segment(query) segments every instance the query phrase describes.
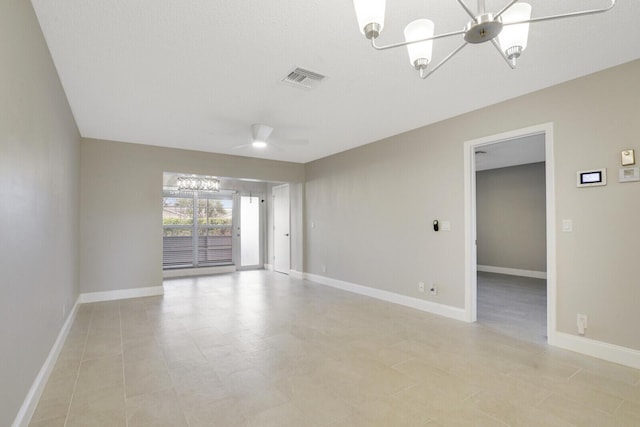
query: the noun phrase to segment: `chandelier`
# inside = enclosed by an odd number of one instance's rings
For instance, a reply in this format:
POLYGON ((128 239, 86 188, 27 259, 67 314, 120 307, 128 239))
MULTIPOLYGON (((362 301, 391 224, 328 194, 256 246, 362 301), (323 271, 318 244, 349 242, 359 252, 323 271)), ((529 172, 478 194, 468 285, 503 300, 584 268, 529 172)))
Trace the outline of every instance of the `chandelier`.
POLYGON ((434 23, 427 19, 418 19, 407 25, 404 31, 405 41, 383 46, 376 45, 375 41, 383 29, 385 12, 385 0, 353 0, 359 26, 363 35, 370 40, 373 48, 377 50, 386 50, 403 46, 407 47, 411 65, 419 72, 420 77, 424 79, 432 74, 468 44, 478 44, 490 41, 512 69, 516 69, 516 60, 527 47, 529 24, 539 22, 603 13, 613 8, 617 0, 609 0, 610 4, 602 8, 535 18, 531 18, 531 5, 517 0, 509 0, 507 4, 496 13, 486 12, 485 0, 477 0, 477 13, 473 12, 462 0, 457 0, 458 3, 471 18, 462 30, 434 35, 434 23), (433 40, 462 35, 464 41, 436 65, 428 70, 432 57, 433 40))
POLYGON ((178 190, 199 191, 209 191, 216 192, 220 190, 220 181, 214 177, 206 176, 197 176, 194 175, 190 176, 178 176, 177 181, 178 190))

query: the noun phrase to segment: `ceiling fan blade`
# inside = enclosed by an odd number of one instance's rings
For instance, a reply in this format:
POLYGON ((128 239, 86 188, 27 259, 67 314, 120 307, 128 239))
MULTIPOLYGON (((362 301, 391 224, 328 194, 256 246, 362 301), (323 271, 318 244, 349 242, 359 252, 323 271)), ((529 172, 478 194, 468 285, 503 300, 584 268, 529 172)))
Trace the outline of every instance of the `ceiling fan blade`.
POLYGON ((309 141, 305 139, 290 139, 278 138, 276 139, 272 138, 271 140, 279 145, 286 146, 305 146, 309 144, 309 141))
POLYGON ((272 127, 262 124, 252 124, 251 126, 252 132, 252 136, 254 141, 261 141, 266 142, 269 137, 274 130, 272 127))
POLYGON ((272 150, 280 152, 284 152, 286 150, 277 144, 269 142, 267 146, 267 150, 272 150))

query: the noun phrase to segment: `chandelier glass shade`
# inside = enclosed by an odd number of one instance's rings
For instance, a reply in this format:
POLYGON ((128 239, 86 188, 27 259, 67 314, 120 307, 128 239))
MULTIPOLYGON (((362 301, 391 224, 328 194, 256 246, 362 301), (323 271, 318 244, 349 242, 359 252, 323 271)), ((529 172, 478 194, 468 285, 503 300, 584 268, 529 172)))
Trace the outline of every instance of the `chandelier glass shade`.
POLYGON ((384 25, 385 9, 386 0, 353 0, 356 9, 359 26, 362 34, 369 38, 373 36, 377 37, 384 25))
POLYGON ((214 177, 206 176, 197 176, 178 176, 177 181, 178 190, 197 191, 205 191, 216 192, 220 190, 220 181, 214 177))
MULTIPOLYGON (((407 47, 411 65, 418 69, 423 64, 427 64, 432 60, 433 40, 428 40, 415 43, 408 44, 407 47)), ((416 40, 427 39, 433 36, 434 30, 434 24, 431 20, 425 19, 418 19, 407 25, 404 31, 405 39, 408 42, 412 42, 416 40)))
POLYGON ((532 6, 518 0, 506 0, 505 6, 494 13, 487 12, 484 0, 477 0, 477 7, 475 12, 467 6, 464 0, 455 0, 472 19, 460 30, 434 35, 434 23, 426 19, 419 19, 410 23, 404 30, 405 41, 382 46, 375 43, 383 28, 386 5, 385 0, 353 0, 359 27, 363 35, 370 40, 373 48, 377 50, 387 50, 407 45, 410 62, 423 79, 432 74, 468 44, 476 44, 491 42, 510 67, 515 70, 517 59, 527 47, 529 25, 532 23, 591 15, 607 12, 615 6, 616 0, 607 0, 608 5, 600 8, 534 18, 531 18, 532 6), (463 36, 463 42, 432 68, 428 69, 432 57, 433 41, 454 36, 463 36))
MULTIPOLYGON (((529 29, 529 23, 527 22, 531 16, 531 5, 518 2, 505 11, 502 16, 504 23, 519 22, 525 22, 525 23, 510 25, 505 25, 498 36, 498 42, 502 51, 510 61, 514 61, 526 49, 529 29)), ((515 66, 515 62, 511 63, 515 66)))

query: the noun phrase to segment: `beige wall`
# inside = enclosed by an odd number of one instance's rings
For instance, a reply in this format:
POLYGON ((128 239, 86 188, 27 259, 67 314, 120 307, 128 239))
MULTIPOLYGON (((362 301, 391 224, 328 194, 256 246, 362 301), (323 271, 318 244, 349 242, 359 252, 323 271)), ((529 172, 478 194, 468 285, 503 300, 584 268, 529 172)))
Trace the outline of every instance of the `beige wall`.
POLYGON ((162 226, 161 209, 163 172, 177 172, 281 182, 304 182, 304 166, 300 164, 254 159, 241 157, 99 140, 83 139, 81 146, 81 201, 80 280, 82 293, 109 291, 162 285, 162 226))
POLYGON ((546 272, 546 209, 545 162, 536 163, 476 172, 477 265, 546 272))
POLYGON ((52 347, 78 295, 78 227, 79 134, 30 2, 21 0, 5 0, 0 15, 0 181, 0 295, 0 425, 8 426, 12 424, 27 394, 52 347))
POLYGON ((635 226, 640 210, 640 183, 619 184, 616 179, 621 149, 633 148, 640 152, 640 119, 640 60, 630 63, 406 133, 369 145, 307 164, 305 251, 305 265, 308 272, 464 308, 464 183, 463 146, 465 141, 549 122, 554 122, 556 211, 558 223, 550 225, 557 230, 557 330, 575 334, 576 313, 587 313, 590 319, 586 337, 640 350, 640 336, 632 325, 640 324, 640 288, 636 269, 640 228, 635 226), (599 167, 609 168, 610 183, 605 187, 578 189, 575 185, 575 171, 599 167), (418 280, 439 283, 439 295, 417 293, 418 280), (430 225, 435 218, 452 220, 452 231, 434 233, 430 225), (562 233, 559 226, 563 218, 574 219, 574 233, 562 233))

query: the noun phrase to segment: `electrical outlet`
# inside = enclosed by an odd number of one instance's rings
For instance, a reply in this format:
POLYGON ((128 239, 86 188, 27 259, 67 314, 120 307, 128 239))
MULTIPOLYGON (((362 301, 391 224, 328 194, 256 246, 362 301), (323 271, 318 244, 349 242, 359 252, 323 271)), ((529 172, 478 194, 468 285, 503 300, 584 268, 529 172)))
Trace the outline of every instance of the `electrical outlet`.
POLYGON ((323 273, 326 273, 327 269, 326 265, 322 265, 321 268, 323 273))
POLYGON ((434 283, 429 290, 431 294, 436 295, 437 295, 438 291, 437 287, 434 283))
POLYGON ((419 282, 418 284, 418 288, 419 292, 420 292, 424 293, 425 291, 425 283, 423 282, 419 282))
POLYGON ((584 335, 587 328, 587 324, 588 318, 586 314, 582 314, 578 313, 577 316, 577 322, 578 334, 580 335, 584 335))

